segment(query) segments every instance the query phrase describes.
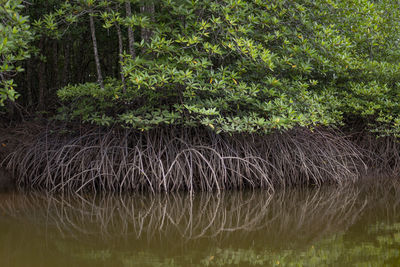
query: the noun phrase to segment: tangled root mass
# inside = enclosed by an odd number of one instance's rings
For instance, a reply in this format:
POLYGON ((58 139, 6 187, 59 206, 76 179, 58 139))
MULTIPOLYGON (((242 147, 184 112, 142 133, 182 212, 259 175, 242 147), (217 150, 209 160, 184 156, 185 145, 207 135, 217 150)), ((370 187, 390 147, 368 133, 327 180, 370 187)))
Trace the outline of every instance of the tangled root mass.
POLYGON ((268 135, 221 135, 205 129, 165 128, 142 132, 114 129, 102 131, 98 129, 74 136, 45 131, 33 141, 20 145, 6 160, 8 169, 13 171, 18 187, 40 189, 57 192, 106 191, 116 192, 127 191, 139 191, 164 192, 185 190, 190 192, 201 191, 221 191, 229 189, 262 188, 271 192, 279 187, 298 184, 317 185, 332 183, 341 185, 350 181, 354 182, 366 168, 362 156, 356 146, 341 135, 327 130, 311 130, 303 128, 298 128, 268 135))

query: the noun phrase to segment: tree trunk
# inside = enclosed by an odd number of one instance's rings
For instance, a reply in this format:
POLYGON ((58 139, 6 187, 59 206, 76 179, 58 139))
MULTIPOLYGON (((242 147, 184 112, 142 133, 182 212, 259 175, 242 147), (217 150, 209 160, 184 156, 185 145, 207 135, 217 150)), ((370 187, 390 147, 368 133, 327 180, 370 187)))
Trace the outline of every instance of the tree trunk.
POLYGON ((64 62, 63 79, 63 86, 65 86, 67 85, 69 81, 70 65, 70 45, 71 39, 72 38, 68 37, 64 49, 64 62))
MULTIPOLYGON (((38 108, 39 110, 43 110, 44 108, 44 99, 46 88, 46 75, 45 62, 39 59, 38 77, 39 89, 38 104, 38 108)), ((41 38, 39 45, 39 49, 41 52, 42 53, 44 49, 44 42, 45 42, 44 38, 41 38)))
POLYGON ((32 106, 33 102, 32 87, 32 60, 33 59, 29 58, 26 63, 26 83, 27 97, 27 101, 29 106, 32 106))
POLYGON ((123 92, 126 93, 126 88, 125 77, 123 73, 122 66, 123 58, 122 53, 123 55, 123 42, 121 30, 120 25, 117 23, 115 23, 115 25, 117 29, 118 40, 119 46, 119 61, 120 73, 123 86, 123 92))
POLYGON ((9 121, 10 121, 14 120, 15 116, 15 110, 13 102, 9 99, 6 99, 8 113, 8 117, 9 121))
POLYGON ((52 52, 53 60, 53 85, 56 89, 57 91, 59 88, 59 82, 58 59, 58 45, 57 40, 53 40, 53 48, 52 52))
MULTIPOLYGON (((154 3, 146 3, 148 4, 144 4, 140 7, 141 13, 145 15, 150 17, 150 21, 154 22, 154 16, 155 10, 154 3)), ((151 38, 152 32, 151 30, 143 27, 141 30, 141 38, 144 42, 145 43, 149 43, 151 38)), ((142 49, 142 53, 144 53, 146 49, 143 47, 142 49)))
POLYGON ((93 44, 93 49, 95 60, 96 67, 97 73, 98 82, 101 88, 104 89, 104 85, 103 78, 102 76, 100 63, 99 56, 98 52, 96 35, 95 30, 95 26, 92 12, 90 12, 89 15, 90 21, 90 25, 91 33, 93 44))
MULTIPOLYGON (((32 59, 31 57, 26 60, 26 84, 25 84, 27 92, 27 102, 30 107, 33 105, 32 84, 32 59)), ((26 11, 28 15, 29 13, 29 5, 26 5, 26 11)))
MULTIPOLYGON (((136 56, 134 48, 134 35, 132 27, 129 26, 128 29, 128 33, 129 47, 129 51, 132 58, 133 60, 136 56)), ((131 17, 132 16, 131 5, 129 0, 127 0, 125 3, 126 11, 126 15, 127 17, 131 17)))

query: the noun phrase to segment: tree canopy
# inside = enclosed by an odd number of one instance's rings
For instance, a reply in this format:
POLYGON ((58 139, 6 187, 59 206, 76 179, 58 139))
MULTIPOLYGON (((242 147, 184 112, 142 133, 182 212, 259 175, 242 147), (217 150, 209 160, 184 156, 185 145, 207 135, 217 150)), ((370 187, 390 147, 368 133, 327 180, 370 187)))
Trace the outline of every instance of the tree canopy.
POLYGON ((96 0, 52 1, 35 0, 24 10, 21 1, 3 1, 0 10, 5 15, 1 22, 0 41, 2 86, 0 90, 0 99, 14 99, 15 94, 12 75, 25 68, 26 72, 16 78, 24 103, 33 108, 57 110, 56 119, 86 122, 102 125, 118 125, 139 130, 145 130, 165 125, 175 125, 189 127, 206 127, 220 133, 265 133, 297 127, 333 126, 362 127, 382 135, 400 135, 399 84, 400 67, 399 63, 400 11, 395 0, 374 1, 370 0, 276 0, 272 1, 252 0, 173 0, 151 1, 129 0, 100 1, 96 0), (33 32, 37 35, 31 45, 38 48, 37 56, 29 59, 28 44, 32 40, 33 32))

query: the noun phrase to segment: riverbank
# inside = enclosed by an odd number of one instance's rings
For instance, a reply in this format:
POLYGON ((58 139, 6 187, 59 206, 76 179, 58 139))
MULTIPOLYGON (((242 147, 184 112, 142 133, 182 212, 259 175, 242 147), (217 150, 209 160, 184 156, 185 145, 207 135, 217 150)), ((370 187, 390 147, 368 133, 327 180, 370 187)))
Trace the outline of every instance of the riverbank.
MULTIPOLYGON (((0 163, 6 158, 6 156, 10 154, 13 149, 12 148, 12 143, 8 141, 10 140, 7 134, 7 130, 5 124, 3 124, 0 120, 0 163)), ((0 192, 6 191, 14 186, 14 179, 12 179, 10 174, 6 171, 5 167, 0 164, 0 187, 0 192)))
POLYGON ((21 123, 14 125, 7 124, 5 120, 0 120, 0 191, 8 191, 14 189, 18 179, 14 173, 13 175, 13 170, 7 169, 7 161, 10 155, 16 151, 20 146, 27 143, 31 143, 33 139, 37 136, 39 132, 43 130, 42 125, 37 123, 21 123))
POLYGON ((333 184, 344 185, 354 182, 370 173, 379 174, 383 176, 395 176, 399 165, 398 154, 393 153, 397 145, 394 140, 372 139, 364 135, 362 140, 347 136, 336 130, 319 128, 313 129, 299 128, 267 135, 249 134, 224 135, 202 128, 181 128, 177 127, 161 128, 143 132, 117 128, 110 128, 70 126, 49 126, 30 124, 2 130, 2 145, 1 161, 14 178, 17 187, 56 192, 63 191, 76 192, 104 192, 141 191, 160 192, 183 191, 215 191, 219 192, 232 189, 261 188, 271 192, 281 187, 301 185, 320 186, 324 184, 333 184))
POLYGON ((309 129, 300 127, 267 135, 251 134, 219 134, 204 128, 194 128, 166 127, 143 132, 119 128, 102 128, 93 126, 71 125, 58 125, 22 124, 15 127, 3 129, 0 133, 1 148, 0 159, 18 187, 53 192, 112 192, 135 191, 165 192, 182 191, 214 191, 219 192, 232 189, 260 188, 272 192, 281 187, 306 185, 311 186, 320 186, 324 184, 335 184, 343 186, 368 176, 396 177, 400 168, 399 144, 395 138, 376 138, 370 135, 347 135, 337 130, 322 128, 309 129))

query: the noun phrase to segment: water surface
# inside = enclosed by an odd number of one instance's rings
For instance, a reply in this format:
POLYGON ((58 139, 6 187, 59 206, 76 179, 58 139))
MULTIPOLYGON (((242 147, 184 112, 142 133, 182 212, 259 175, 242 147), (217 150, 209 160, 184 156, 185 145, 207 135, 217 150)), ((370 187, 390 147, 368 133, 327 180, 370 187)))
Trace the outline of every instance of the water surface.
POLYGON ((221 195, 211 194, 194 194, 151 195, 141 194, 97 196, 47 195, 43 193, 0 193, 0 266, 219 266, 400 266, 400 184, 392 180, 383 180, 378 183, 340 188, 335 187, 286 189, 271 195, 261 191, 243 192, 227 192, 221 195))

